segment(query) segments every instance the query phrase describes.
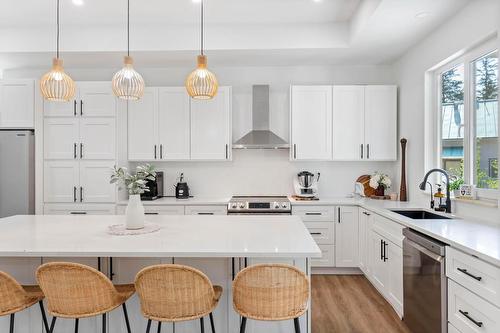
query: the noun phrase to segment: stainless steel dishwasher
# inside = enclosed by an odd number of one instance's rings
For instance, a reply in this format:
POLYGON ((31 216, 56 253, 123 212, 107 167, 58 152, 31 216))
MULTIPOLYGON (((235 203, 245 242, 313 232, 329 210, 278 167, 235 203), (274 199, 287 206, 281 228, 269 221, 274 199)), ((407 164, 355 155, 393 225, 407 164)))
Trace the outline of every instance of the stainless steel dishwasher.
POLYGON ((403 319, 406 324, 412 333, 442 333, 447 332, 447 287, 445 271, 445 244, 409 228, 403 230, 404 239, 403 244, 403 273, 404 295, 404 314, 403 319))

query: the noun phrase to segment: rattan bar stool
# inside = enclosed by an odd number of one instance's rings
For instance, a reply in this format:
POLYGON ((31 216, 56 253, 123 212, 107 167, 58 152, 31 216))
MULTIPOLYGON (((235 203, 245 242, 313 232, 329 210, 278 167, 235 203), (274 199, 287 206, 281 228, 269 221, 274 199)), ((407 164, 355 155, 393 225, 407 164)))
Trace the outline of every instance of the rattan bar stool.
POLYGON ((39 267, 36 273, 37 280, 42 290, 46 297, 48 311, 53 317, 48 332, 53 333, 57 317, 75 319, 75 332, 78 332, 79 319, 102 315, 102 332, 106 333, 106 314, 116 308, 122 306, 126 325, 128 333, 131 333, 125 302, 134 294, 135 290, 134 285, 130 284, 122 285, 115 285, 102 273, 89 266, 73 263, 54 262, 45 264, 39 267))
POLYGON ((10 333, 14 332, 15 313, 19 312, 39 302, 39 304, 42 315, 43 322, 46 332, 48 329, 48 324, 43 304, 44 294, 38 286, 21 286, 15 279, 5 272, 0 271, 0 316, 10 315, 10 333))
POLYGON ((310 286, 308 277, 301 271, 293 266, 278 264, 261 264, 248 267, 239 272, 235 278, 233 284, 233 304, 234 308, 242 317, 240 329, 240 333, 245 333, 247 318, 264 321, 279 321, 293 319, 296 333, 300 333, 300 326, 299 317, 307 311, 310 292, 310 286))
POLYGON ((140 299, 142 315, 149 320, 148 321, 146 332, 149 333, 152 321, 158 321, 157 333, 161 333, 161 322, 177 322, 200 319, 201 332, 204 333, 204 317, 209 315, 212 333, 215 333, 215 327, 212 313, 217 305, 222 293, 222 287, 213 285, 207 276, 199 270, 183 265, 166 264, 164 265, 156 265, 145 268, 138 273, 135 280, 135 286, 140 299))

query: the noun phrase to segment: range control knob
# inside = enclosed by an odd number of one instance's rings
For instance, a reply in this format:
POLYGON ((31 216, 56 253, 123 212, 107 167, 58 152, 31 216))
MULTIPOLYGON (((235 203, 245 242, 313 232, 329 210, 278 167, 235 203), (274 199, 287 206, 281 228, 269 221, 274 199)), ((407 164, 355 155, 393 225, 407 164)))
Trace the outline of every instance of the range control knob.
POLYGON ((279 209, 280 208, 280 204, 277 202, 275 202, 274 207, 275 209, 279 209))
POLYGON ((239 203, 239 208, 241 209, 245 208, 245 204, 243 203, 239 203))
POLYGON ((285 202, 282 203, 282 208, 284 209, 288 208, 288 204, 285 202))
POLYGON ((232 203, 231 206, 232 209, 236 209, 237 208, 237 204, 236 203, 232 203))

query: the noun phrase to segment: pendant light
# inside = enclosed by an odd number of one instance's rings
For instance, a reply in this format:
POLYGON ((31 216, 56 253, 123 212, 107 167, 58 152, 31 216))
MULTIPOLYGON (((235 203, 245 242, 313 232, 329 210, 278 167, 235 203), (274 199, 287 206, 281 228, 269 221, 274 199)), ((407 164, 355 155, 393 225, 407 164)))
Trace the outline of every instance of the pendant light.
POLYGON ((197 67, 187 78, 185 84, 188 94, 194 99, 211 99, 217 94, 218 84, 216 76, 207 69, 207 58, 204 54, 204 0, 201 0, 201 43, 200 54, 197 58, 197 67))
POLYGON ((115 95, 119 98, 126 100, 138 100, 143 96, 145 83, 142 77, 133 67, 133 60, 130 56, 130 0, 127 0, 127 56, 124 57, 124 67, 113 76, 112 83, 112 88, 115 95))
POLYGON ((56 23, 57 27, 56 44, 56 56, 53 60, 53 64, 52 69, 43 76, 40 81, 40 88, 42 96, 47 100, 52 101, 68 101, 74 98, 75 92, 75 82, 64 72, 62 59, 59 58, 59 15, 60 7, 59 0, 57 0, 57 19, 56 23))

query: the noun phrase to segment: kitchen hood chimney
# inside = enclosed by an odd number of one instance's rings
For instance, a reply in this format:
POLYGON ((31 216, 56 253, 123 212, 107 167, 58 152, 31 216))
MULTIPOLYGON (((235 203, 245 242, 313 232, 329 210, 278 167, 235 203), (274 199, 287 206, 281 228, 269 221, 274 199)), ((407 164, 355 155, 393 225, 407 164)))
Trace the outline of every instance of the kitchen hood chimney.
POLYGON ((252 130, 232 145, 234 149, 289 149, 289 144, 269 129, 269 85, 254 85, 252 88, 253 97, 252 95, 252 130))

